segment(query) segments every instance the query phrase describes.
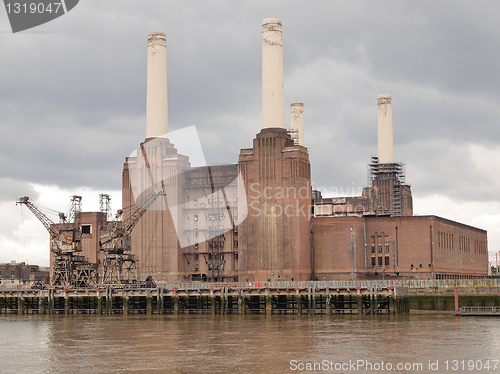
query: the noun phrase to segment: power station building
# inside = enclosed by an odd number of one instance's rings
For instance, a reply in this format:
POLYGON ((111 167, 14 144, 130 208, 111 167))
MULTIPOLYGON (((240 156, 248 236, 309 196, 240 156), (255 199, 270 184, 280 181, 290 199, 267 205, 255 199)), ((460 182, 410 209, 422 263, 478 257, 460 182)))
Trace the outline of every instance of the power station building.
MULTIPOLYGON (((124 163, 122 204, 124 220, 143 198, 155 190, 163 190, 163 195, 143 216, 132 233, 131 253, 135 256, 142 279, 151 275, 155 280, 176 281, 195 280, 251 282, 401 278, 436 279, 485 277, 488 273, 487 233, 483 230, 435 216, 414 216, 411 187, 406 183, 404 165, 395 161, 393 147, 392 103, 390 95, 379 95, 378 100, 378 156, 372 158, 369 164, 370 185, 364 188, 361 196, 327 198, 311 188, 311 170, 308 151, 305 145, 303 103, 291 103, 291 130, 285 128, 282 26, 280 19, 268 18, 263 23, 262 56, 262 125, 249 148, 241 149, 238 164, 192 167, 189 154, 183 154, 169 135, 168 119, 166 39, 163 33, 151 33, 148 39, 147 113, 146 138, 124 163)), ((83 254, 91 260, 102 258, 94 246, 84 246, 83 254)), ((99 216, 87 216, 97 226, 95 231, 86 231, 85 237, 90 244, 92 234, 99 236, 99 216)))

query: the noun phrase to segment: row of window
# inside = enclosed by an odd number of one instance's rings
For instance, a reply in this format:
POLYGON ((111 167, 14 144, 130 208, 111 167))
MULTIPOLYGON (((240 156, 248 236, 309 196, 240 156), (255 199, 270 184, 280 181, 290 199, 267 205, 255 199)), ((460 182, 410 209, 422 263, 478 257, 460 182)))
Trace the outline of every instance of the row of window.
MULTIPOLYGON (((225 214, 221 212, 219 213, 208 213, 207 215, 207 219, 211 221, 218 220, 220 220, 221 221, 225 219, 225 214)), ((196 213, 192 216, 194 217, 194 221, 198 221, 199 219, 199 215, 200 214, 196 213)), ((232 211, 233 218, 236 219, 238 218, 238 212, 234 211, 233 213, 232 211)))
MULTIPOLYGON (((208 200, 208 204, 225 204, 225 203, 224 199, 220 198, 209 198, 208 200)), ((236 203, 238 202, 238 198, 236 197, 234 197, 233 200, 234 203, 236 203)), ((198 204, 198 200, 194 200, 194 205, 196 205, 198 204)))
POLYGON ((483 254, 487 254, 487 249, 486 244, 484 241, 474 240, 474 243, 475 253, 483 254))
MULTIPOLYGON (((224 248, 225 244, 225 242, 224 240, 220 240, 212 242, 210 239, 208 242, 208 246, 211 248, 224 248)), ((234 248, 238 248, 238 240, 234 240, 233 242, 233 246, 234 248)), ((195 248, 193 249, 199 249, 199 243, 195 243, 193 247, 195 248)))
MULTIPOLYGON (((385 245, 384 249, 384 253, 389 253, 390 251, 390 247, 389 245, 385 245)), ((371 253, 377 253, 376 249, 375 244, 372 244, 371 249, 371 253)), ((377 248, 378 248, 378 253, 383 253, 382 249, 383 247, 380 243, 377 248)))
MULTIPOLYGON (((224 254, 214 253, 209 253, 208 255, 208 259, 210 260, 215 259, 219 259, 223 260, 224 258, 224 254)), ((199 258, 199 254, 194 254, 194 260, 198 260, 199 258)), ((234 259, 238 259, 238 253, 234 253, 234 259)))
MULTIPOLYGON (((438 231, 438 247, 443 249, 454 250, 454 235, 447 233, 438 231)), ((471 244, 470 238, 459 236, 458 240, 459 246, 460 251, 470 252, 471 244)), ((477 254, 487 254, 487 247, 485 242, 478 240, 474 240, 474 252, 477 254)))
POLYGON ((470 239, 465 237, 461 237, 460 235, 459 240, 460 250, 463 251, 470 252, 470 239))
POLYGON ((390 263, 390 259, 389 256, 385 256, 384 259, 381 257, 377 257, 379 258, 373 257, 371 258, 371 262, 372 266, 373 266, 377 265, 377 261, 379 266, 386 265, 387 267, 390 263), (377 260, 378 258, 378 262, 377 260))
POLYGON ((453 250, 454 248, 454 235, 452 234, 447 233, 438 231, 438 247, 440 248, 453 250))
MULTIPOLYGON (((225 200, 222 198, 209 198, 208 200, 208 204, 226 204, 225 200)), ((233 203, 236 204, 237 204, 238 200, 237 196, 232 199, 233 203)), ((199 203, 198 200, 194 200, 193 203, 196 207, 199 203)), ((232 200, 231 199, 228 199, 228 202, 232 200)), ((205 205, 203 202, 201 205, 205 205)))
MULTIPOLYGON (((224 264, 208 264, 208 270, 211 271, 224 271, 224 264)), ((194 264, 194 271, 199 271, 199 264, 194 264)))

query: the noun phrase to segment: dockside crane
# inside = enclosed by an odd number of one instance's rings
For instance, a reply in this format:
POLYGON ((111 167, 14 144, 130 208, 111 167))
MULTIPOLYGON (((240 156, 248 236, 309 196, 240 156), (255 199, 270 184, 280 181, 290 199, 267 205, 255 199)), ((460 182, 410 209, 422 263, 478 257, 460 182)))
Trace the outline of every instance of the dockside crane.
POLYGON ((103 267, 102 283, 105 285, 113 285, 116 287, 122 287, 126 284, 136 284, 138 280, 138 274, 136 264, 135 255, 130 253, 131 247, 131 235, 134 228, 141 218, 157 199, 164 194, 162 189, 156 189, 140 205, 134 209, 129 217, 125 220, 120 220, 123 211, 119 211, 115 220, 108 223, 107 227, 101 229, 101 233, 99 245, 101 250, 105 252, 105 257, 103 267))
MULTIPOLYGON (((60 223, 56 224, 42 212, 40 208, 27 196, 20 198, 16 204, 21 204, 26 206, 41 222, 50 234, 50 250, 53 254, 51 286, 76 287, 89 287, 97 285, 97 264, 91 264, 86 261, 84 256, 77 254, 82 251, 81 236, 81 232, 79 219, 80 213, 72 209, 72 222, 68 222, 64 213, 59 213, 60 223)), ((77 204, 81 202, 81 196, 73 196, 72 202, 77 204)))

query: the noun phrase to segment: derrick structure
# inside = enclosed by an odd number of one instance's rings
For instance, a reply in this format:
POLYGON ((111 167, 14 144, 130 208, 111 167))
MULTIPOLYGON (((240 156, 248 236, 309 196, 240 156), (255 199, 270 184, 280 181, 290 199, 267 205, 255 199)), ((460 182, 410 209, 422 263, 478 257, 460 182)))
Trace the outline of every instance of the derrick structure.
POLYGON ((72 196, 70 214, 70 222, 68 222, 64 213, 59 213, 60 223, 56 224, 42 212, 38 206, 30 200, 28 196, 21 197, 17 203, 25 205, 41 222, 50 234, 50 249, 53 255, 51 282, 51 286, 76 287, 89 287, 97 285, 97 264, 93 264, 88 262, 85 257, 79 254, 82 250, 81 239, 81 226, 80 222, 81 210, 81 196, 72 196))
POLYGON ((147 197, 141 205, 137 207, 127 219, 123 221, 121 219, 123 211, 119 210, 116 219, 108 224, 107 227, 102 229, 99 243, 100 249, 105 252, 105 257, 103 265, 102 284, 109 285, 121 286, 125 284, 136 284, 138 280, 137 261, 134 255, 130 253, 131 247, 131 234, 134 228, 141 218, 158 197, 163 195, 163 189, 155 189, 153 193, 147 197))
POLYGON ((185 172, 185 180, 184 191, 190 203, 183 206, 183 213, 186 218, 186 225, 182 233, 190 244, 182 253, 188 265, 194 272, 187 275, 189 280, 218 281, 229 279, 233 279, 236 268, 238 241, 238 179, 239 171, 237 165, 220 165, 195 168, 185 172))

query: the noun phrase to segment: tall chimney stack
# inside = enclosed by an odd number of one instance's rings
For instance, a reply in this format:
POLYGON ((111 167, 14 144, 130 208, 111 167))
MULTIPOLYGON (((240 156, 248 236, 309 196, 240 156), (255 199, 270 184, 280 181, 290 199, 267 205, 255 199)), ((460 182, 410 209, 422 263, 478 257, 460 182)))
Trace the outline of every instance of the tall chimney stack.
POLYGON ((158 137, 168 133, 168 107, 167 84, 167 65, 166 42, 166 34, 156 32, 149 34, 148 39, 147 83, 147 111, 146 134, 146 138, 158 137))
POLYGON ((389 163, 394 163, 393 129, 391 96, 388 94, 383 94, 378 96, 378 162, 382 164, 389 163))
POLYGON ((303 103, 291 103, 290 108, 291 112, 290 125, 291 134, 295 144, 298 144, 305 147, 304 126, 303 103))
POLYGON ((263 22, 262 61, 262 128, 285 128, 284 80, 283 65, 282 30, 281 20, 277 18, 266 18, 263 22))

